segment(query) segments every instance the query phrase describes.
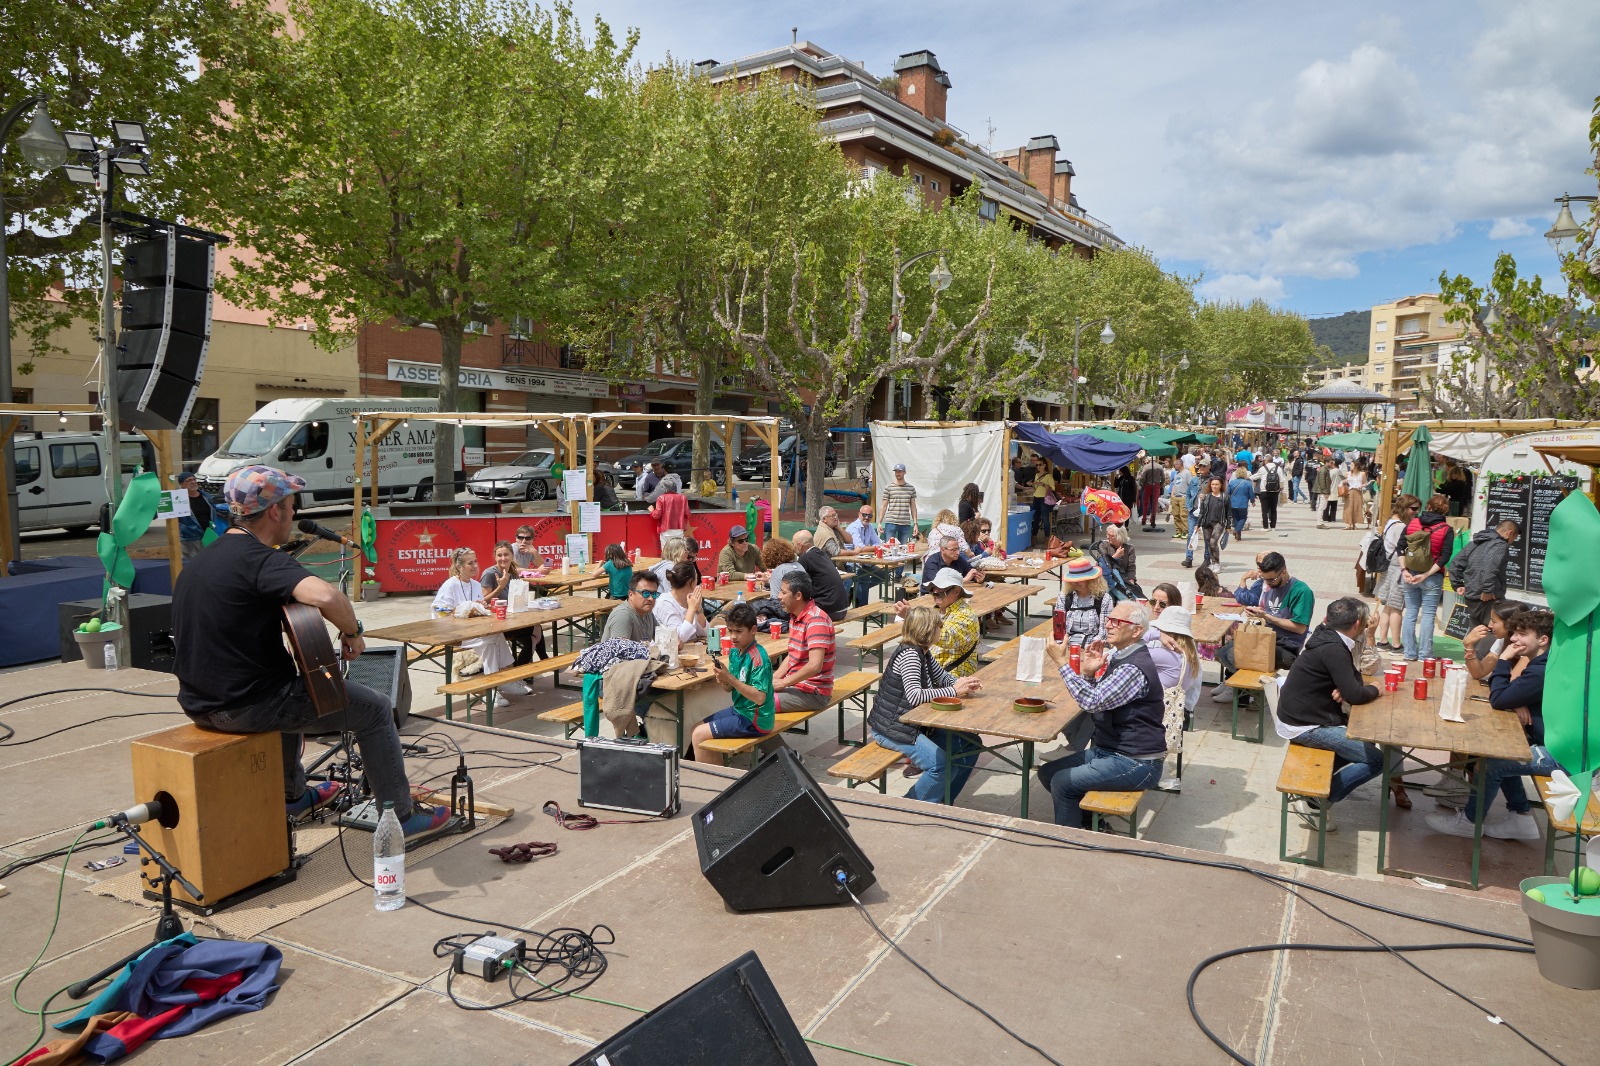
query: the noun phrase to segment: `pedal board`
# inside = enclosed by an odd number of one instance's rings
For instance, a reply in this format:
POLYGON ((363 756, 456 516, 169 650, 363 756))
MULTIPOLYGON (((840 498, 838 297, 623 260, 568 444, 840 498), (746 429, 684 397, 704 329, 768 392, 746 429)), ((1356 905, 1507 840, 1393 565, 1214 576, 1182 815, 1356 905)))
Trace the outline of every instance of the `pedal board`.
MULTIPOLYGON (((367 800, 358 804, 342 814, 339 819, 339 824, 346 828, 369 832, 375 831, 382 812, 375 801, 367 800)), ((414 834, 406 837, 406 852, 413 850, 421 845, 450 833, 466 831, 467 821, 462 816, 454 814, 438 828, 425 833, 414 834)))

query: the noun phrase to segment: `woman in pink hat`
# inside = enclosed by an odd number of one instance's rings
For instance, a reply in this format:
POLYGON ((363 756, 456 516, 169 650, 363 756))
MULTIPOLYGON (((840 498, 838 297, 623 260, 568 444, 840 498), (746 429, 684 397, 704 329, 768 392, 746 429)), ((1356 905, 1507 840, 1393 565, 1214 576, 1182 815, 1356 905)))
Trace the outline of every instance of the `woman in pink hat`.
POLYGON ((1106 622, 1115 604, 1099 566, 1086 556, 1078 555, 1070 557, 1062 572, 1064 588, 1056 603, 1057 609, 1066 611, 1066 642, 1080 647, 1106 639, 1106 622))

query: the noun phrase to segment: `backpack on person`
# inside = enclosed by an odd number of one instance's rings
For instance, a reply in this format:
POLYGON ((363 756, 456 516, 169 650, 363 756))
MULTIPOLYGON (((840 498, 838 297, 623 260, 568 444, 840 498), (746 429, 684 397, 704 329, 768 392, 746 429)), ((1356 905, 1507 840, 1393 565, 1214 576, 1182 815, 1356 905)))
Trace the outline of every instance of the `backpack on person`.
POLYGON ((1405 534, 1406 549, 1404 559, 1406 569, 1413 574, 1424 574, 1433 566, 1433 553, 1431 545, 1432 530, 1425 526, 1416 531, 1405 534))
POLYGON ((1386 570, 1393 558, 1393 554, 1387 547, 1387 530, 1399 522, 1391 518, 1383 532, 1373 537, 1367 542, 1362 562, 1362 569, 1369 574, 1377 574, 1386 570))
POLYGON ((1264 491, 1268 494, 1275 494, 1281 492, 1281 485, 1279 476, 1275 466, 1267 474, 1264 480, 1264 491))

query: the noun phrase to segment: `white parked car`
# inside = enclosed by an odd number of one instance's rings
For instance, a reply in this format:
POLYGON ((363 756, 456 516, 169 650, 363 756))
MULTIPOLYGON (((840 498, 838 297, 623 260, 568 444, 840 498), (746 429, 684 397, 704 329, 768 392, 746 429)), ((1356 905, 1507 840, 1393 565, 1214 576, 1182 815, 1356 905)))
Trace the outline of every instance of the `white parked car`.
POLYGON ((543 500, 553 497, 559 479, 553 471, 557 456, 553 450, 535 449, 526 452, 506 464, 486 467, 474 473, 467 483, 467 490, 474 495, 485 500, 508 499, 543 500))

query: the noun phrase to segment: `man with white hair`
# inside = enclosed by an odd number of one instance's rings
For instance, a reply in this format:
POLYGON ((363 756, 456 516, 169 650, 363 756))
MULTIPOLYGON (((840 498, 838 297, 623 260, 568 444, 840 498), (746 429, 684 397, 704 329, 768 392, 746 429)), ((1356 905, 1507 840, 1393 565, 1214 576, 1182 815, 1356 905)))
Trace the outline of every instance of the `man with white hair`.
POLYGON ((970 563, 960 552, 960 543, 955 537, 944 537, 938 545, 938 551, 930 552, 925 558, 921 582, 923 593, 932 592, 934 577, 943 569, 952 569, 961 576, 964 582, 975 584, 984 584, 984 572, 970 563))
POLYGON ((1151 617, 1149 609, 1134 601, 1125 601, 1115 606, 1106 625, 1109 649, 1099 641, 1083 649, 1079 674, 1071 669, 1067 643, 1047 641, 1046 649, 1082 713, 1092 717, 1094 728, 1089 748, 1043 764, 1037 774, 1052 796, 1056 824, 1090 828, 1090 816, 1078 806, 1086 793, 1097 790, 1136 791, 1151 788, 1158 784, 1167 749, 1163 722, 1164 695, 1157 668, 1142 637, 1151 617), (1096 680, 1103 666, 1106 672, 1096 680))
POLYGON ((819 521, 813 537, 815 547, 824 552, 831 558, 841 551, 852 549, 854 545, 849 533, 841 526, 836 509, 831 506, 824 506, 819 511, 819 521))
POLYGON ((810 531, 802 529, 794 534, 791 542, 797 554, 797 561, 811 580, 814 602, 834 622, 842 620, 850 605, 850 592, 831 557, 817 546, 810 531))

